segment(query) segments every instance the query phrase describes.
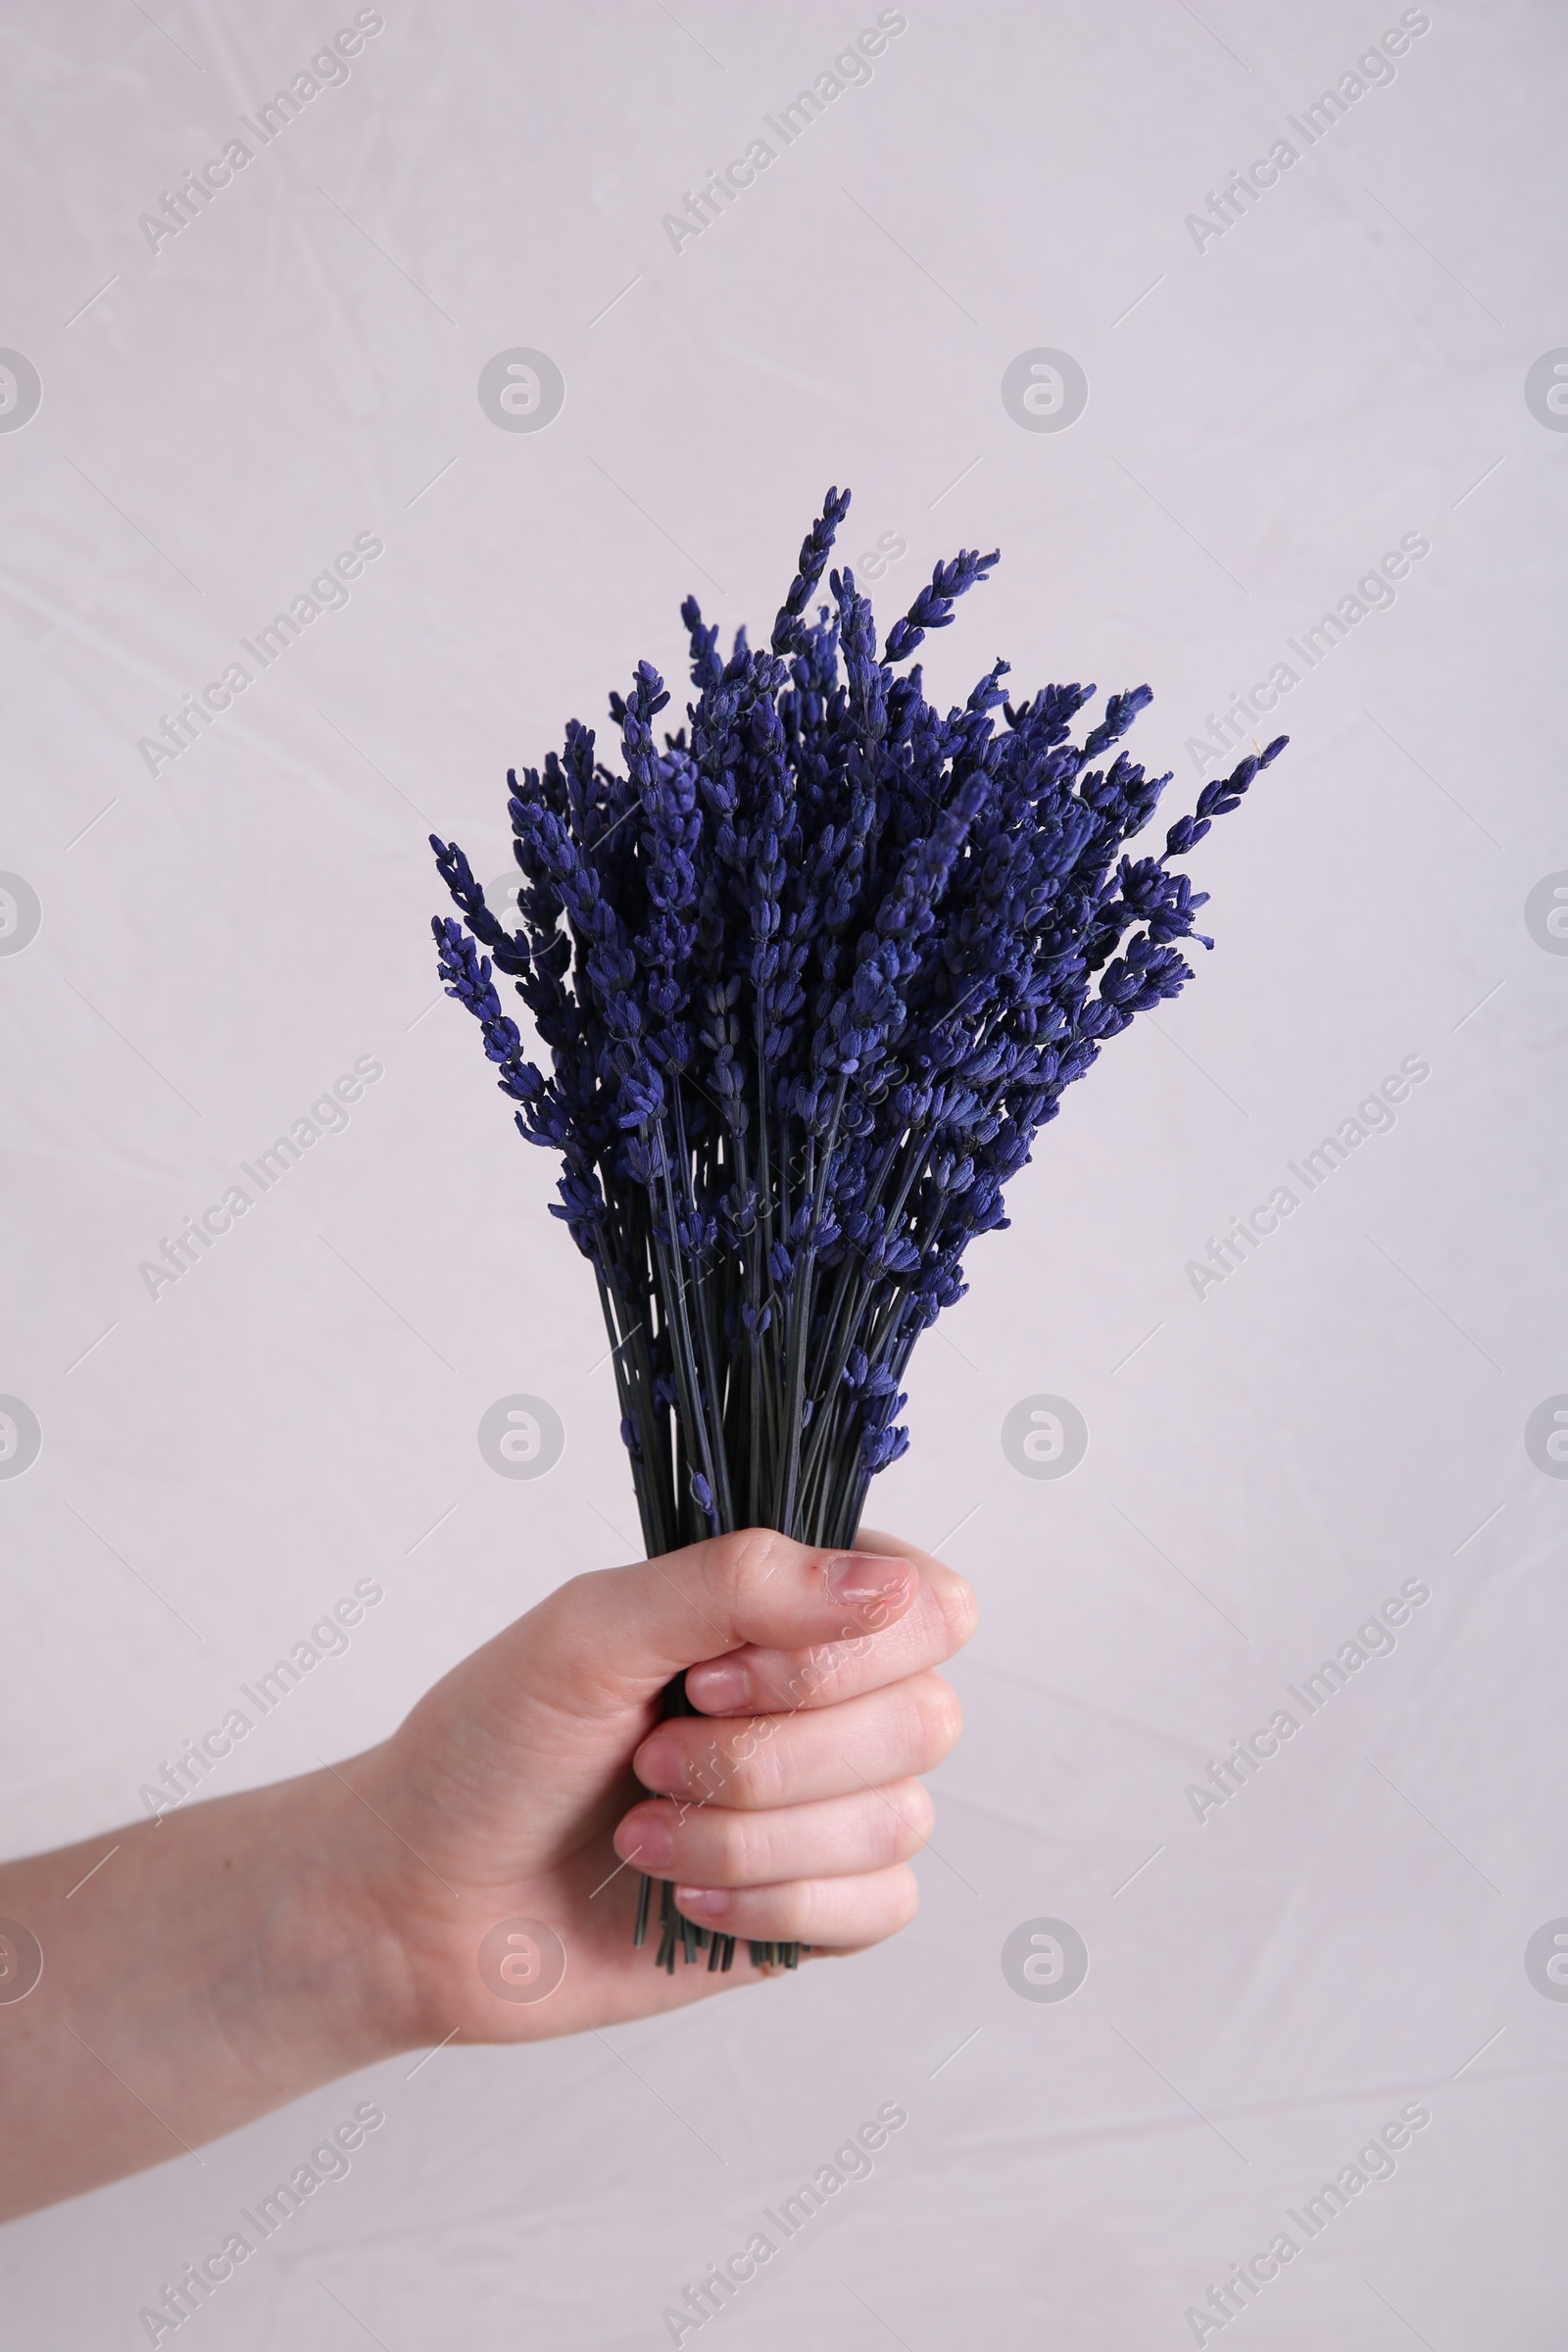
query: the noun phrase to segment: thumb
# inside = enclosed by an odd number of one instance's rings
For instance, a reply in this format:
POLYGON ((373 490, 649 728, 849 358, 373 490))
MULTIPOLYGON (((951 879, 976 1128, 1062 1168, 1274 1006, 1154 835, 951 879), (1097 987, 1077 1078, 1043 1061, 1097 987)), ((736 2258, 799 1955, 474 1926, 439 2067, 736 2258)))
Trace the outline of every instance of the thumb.
POLYGON ((684 1667, 746 1643, 785 1650, 873 1634, 906 1614, 921 1589, 913 1560, 802 1545, 769 1531, 748 1529, 637 1564, 576 1577, 464 1661, 425 1693, 380 1752, 389 1782, 381 1802, 403 1826, 394 1832, 437 1875, 485 1885, 525 1876, 612 1822, 636 1743, 652 1726, 659 1692, 684 1667))
POLYGON ((879 1632, 905 1614, 919 1592, 919 1571, 910 1559, 858 1551, 806 1546, 769 1530, 753 1529, 713 1538, 652 1560, 574 1578, 517 1625, 519 1678, 559 1707, 599 1717, 643 1705, 682 1669, 747 1643, 787 1650, 879 1632))

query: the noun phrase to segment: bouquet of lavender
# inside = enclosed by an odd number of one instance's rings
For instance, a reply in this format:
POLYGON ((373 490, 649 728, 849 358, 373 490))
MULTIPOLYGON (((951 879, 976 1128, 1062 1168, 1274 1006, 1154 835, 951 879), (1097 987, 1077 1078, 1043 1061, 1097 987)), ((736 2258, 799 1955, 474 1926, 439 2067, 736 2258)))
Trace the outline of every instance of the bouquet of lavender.
MULTIPOLYGON (((1169 866, 1239 802, 1285 737, 1207 785, 1154 857, 1120 854, 1149 821, 1165 784, 1113 749, 1152 697, 1147 686, 1111 698, 1080 747, 1068 733, 1095 687, 1050 686, 1016 707, 1005 700, 1001 660, 946 717, 926 702, 912 654, 999 559, 965 550, 936 570, 877 655, 872 611, 847 567, 828 576, 833 605, 807 618, 850 497, 830 489, 763 652, 738 631, 727 662, 693 598, 683 605, 697 699, 660 746, 652 727, 670 698, 650 663, 610 700, 623 769, 600 761, 591 729, 569 721, 563 754, 508 779, 518 883, 512 906, 492 910, 461 849, 431 836, 438 868, 465 919, 433 921, 442 982, 474 1015, 522 1137, 562 1154, 560 1216, 596 1274, 618 1387, 622 1434, 650 1556, 717 1531, 767 1525, 814 1545, 852 1545, 870 1479, 907 1447, 901 1381, 916 1337, 964 1293, 963 1254, 975 1236, 1006 1224, 1002 1190, 1102 1044, 1192 977, 1179 947, 1207 898, 1169 866), (544 1075, 504 1007, 492 972, 512 978, 552 1059, 544 1075)), ((734 1940, 680 1918, 665 1885, 660 1956, 730 1966, 734 1940)), ((794 1947, 755 1946, 753 1961, 794 1963, 794 1947)), ((636 1940, 646 1936, 649 1882, 642 1881, 636 1940)))

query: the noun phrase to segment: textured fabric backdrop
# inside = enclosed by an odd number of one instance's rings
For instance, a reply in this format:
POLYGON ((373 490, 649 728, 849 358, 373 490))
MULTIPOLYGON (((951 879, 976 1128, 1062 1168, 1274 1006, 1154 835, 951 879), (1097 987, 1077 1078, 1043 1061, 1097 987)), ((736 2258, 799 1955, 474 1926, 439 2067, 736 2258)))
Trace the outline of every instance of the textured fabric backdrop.
POLYGON ((0 332, 6 750, 0 932, 10 1168, 0 1445, 8 1850, 109 1833, 159 1770, 366 1577, 384 1596, 214 1775, 213 1790, 289 1774, 377 1739, 435 1675, 571 1573, 639 1553, 593 1290, 432 966, 430 828, 503 870, 506 765, 535 760, 647 655, 681 686, 683 593, 729 625, 769 620, 825 485, 855 487, 843 547, 891 619, 940 555, 1002 544, 1003 565, 928 650, 944 701, 1004 652, 1020 691, 1058 677, 1155 689, 1133 742, 1183 805, 1250 733, 1291 749, 1192 862, 1219 946, 1180 1003, 1142 1019, 1069 1098, 911 1373, 912 1450, 874 1491, 870 1521, 944 1550, 983 1596, 916 1926, 878 1953, 655 2023, 511 2053, 457 2046, 337 2084, 205 2150, 20 2224, 2 2241, 8 2342, 44 2352, 142 2342, 136 2312, 364 2097, 387 2124, 191 2324, 212 2350, 658 2345, 671 2306, 886 2104, 908 2119, 707 2330, 748 2347, 1151 2346, 1542 2348, 1562 2342, 1568 2004, 1531 1937, 1567 1914, 1561 1082, 1568 872, 1555 697, 1568 481, 1562 22, 1545 4, 972 6, 345 5, 5 8, 7 282, 0 332), (525 1393, 560 1413, 564 1457, 536 1481, 495 1476, 475 1435, 487 1407, 525 1393), (1283 2230, 1301 2250, 1221 2328, 1183 2316, 1283 2230), (1310 2235, 1295 2215, 1392 2121, 1404 2145, 1310 2235), (141 1269, 235 1185, 255 1200, 174 1281, 141 1269), (1021 1967, 1042 1919, 1082 1937, 1086 1982, 1021 1967), (1283 1710, 1298 1727, 1250 1770, 1209 1771, 1283 1710), (1067 1399, 1089 1439, 1054 1456, 1038 1397, 1067 1399), (284 1134, 301 1144, 265 1195, 240 1172, 284 1134))

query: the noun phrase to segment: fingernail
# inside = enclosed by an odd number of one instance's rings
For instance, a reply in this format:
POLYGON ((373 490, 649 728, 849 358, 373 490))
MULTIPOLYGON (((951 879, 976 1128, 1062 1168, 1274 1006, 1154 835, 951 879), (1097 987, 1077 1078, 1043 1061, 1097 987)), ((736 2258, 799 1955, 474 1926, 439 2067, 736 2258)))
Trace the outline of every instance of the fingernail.
POLYGON ((740 1711, 747 1702, 748 1679, 745 1667, 732 1657, 702 1662, 686 1670, 685 1685, 688 1697, 697 1705, 707 1710, 719 1713, 740 1711))
POLYGON ((614 1838, 614 1850, 625 1861, 638 1863, 647 1870, 667 1868, 672 1860, 673 1843, 672 1825, 666 1817, 657 1814, 640 1814, 626 1819, 617 1827, 614 1838))
POLYGON ((905 1598, 915 1577, 910 1562, 887 1556, 852 1552, 840 1555, 824 1565, 829 1595, 842 1606, 865 1612, 889 1609, 905 1598))
POLYGON ((731 1910, 733 1903, 733 1892, 727 1888, 676 1886, 674 1899, 677 1909, 690 1914, 699 1914, 708 1918, 723 1917, 731 1910))
POLYGON ((684 1788, 686 1777, 684 1754, 678 1740, 667 1736, 656 1735, 650 1738, 634 1761, 634 1772, 645 1787, 659 1793, 674 1793, 684 1788))

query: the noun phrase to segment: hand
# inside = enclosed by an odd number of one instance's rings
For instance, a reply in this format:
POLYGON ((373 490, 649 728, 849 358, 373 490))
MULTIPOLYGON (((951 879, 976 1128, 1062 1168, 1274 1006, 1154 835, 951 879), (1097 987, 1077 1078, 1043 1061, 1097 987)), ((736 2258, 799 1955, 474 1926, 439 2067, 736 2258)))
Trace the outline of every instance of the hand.
POLYGON ((747 1940, 807 1940, 815 1951, 850 1952, 896 1932, 916 1908, 909 1858, 929 1833, 931 1802, 916 1777, 947 1754, 958 1733, 958 1703, 933 1668, 969 1638, 976 1610, 967 1585, 940 1563, 887 1537, 863 1537, 864 1551, 832 1554, 751 1530, 640 1564, 576 1578, 448 1675, 377 1748, 302 1778, 178 1808, 79 1846, 0 1865, 0 1918, 20 1922, 43 1953, 43 1973, 23 1998, 0 2005, 0 2219, 165 2160, 359 2068, 450 2038, 516 2042, 659 2012, 757 1979, 747 1940), (632 1942, 639 1866, 675 1884, 683 1912, 739 1938, 731 1973, 678 1961, 672 1978, 632 1942), (527 1940, 504 1961, 508 1922, 539 1922, 565 1972, 548 1985, 527 1940), (683 1668, 697 1716, 659 1722, 660 1691, 683 1668))
POLYGON ((810 1550, 765 1531, 752 1531, 570 1582, 436 1685, 388 1742, 342 1772, 386 1827, 365 1887, 406 1955, 416 2040, 536 2038, 652 2013, 755 1980, 747 1940, 803 1940, 816 1952, 852 1952, 895 1933, 914 1916, 918 1887, 908 1862, 930 1833, 932 1802, 916 1776, 940 1762, 958 1737, 959 1704, 934 1669, 973 1632, 975 1600, 963 1579, 913 1547, 867 1534, 854 1554, 810 1550), (632 1937, 639 1872, 672 1882, 684 1915, 740 1939, 730 1974, 677 1960, 672 1978, 632 1937), (564 1947, 565 1977, 542 2000, 507 1999, 484 1982, 475 1956, 486 1930, 510 1919, 542 1922, 564 1947), (658 1722, 659 1693, 683 1666, 696 1715, 658 1722))

